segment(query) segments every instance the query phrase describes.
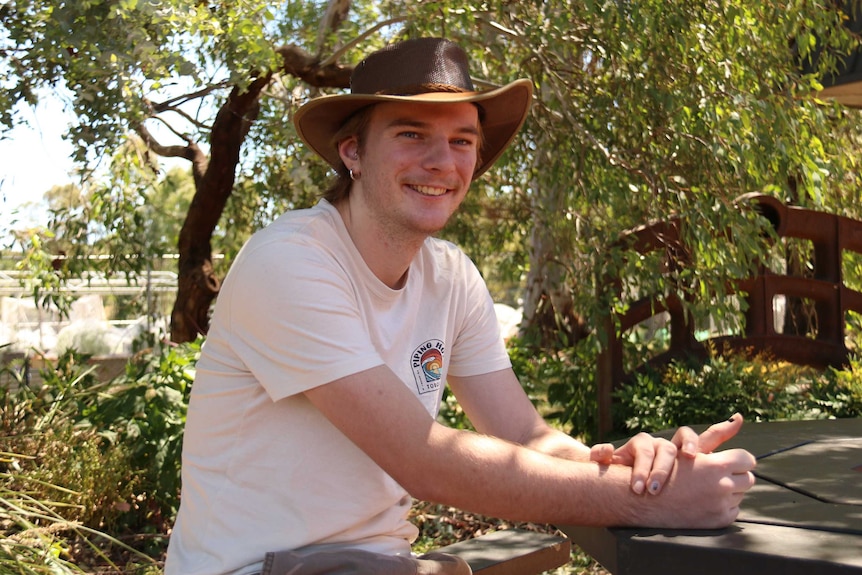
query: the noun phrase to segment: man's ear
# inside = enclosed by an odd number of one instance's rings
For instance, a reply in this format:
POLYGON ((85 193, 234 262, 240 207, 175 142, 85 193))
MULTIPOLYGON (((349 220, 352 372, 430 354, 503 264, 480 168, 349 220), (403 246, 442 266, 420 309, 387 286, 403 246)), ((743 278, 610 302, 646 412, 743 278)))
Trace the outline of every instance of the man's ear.
POLYGON ((343 140, 338 145, 338 151, 343 163, 350 169, 354 169, 359 158, 359 147, 357 138, 354 136, 343 140))

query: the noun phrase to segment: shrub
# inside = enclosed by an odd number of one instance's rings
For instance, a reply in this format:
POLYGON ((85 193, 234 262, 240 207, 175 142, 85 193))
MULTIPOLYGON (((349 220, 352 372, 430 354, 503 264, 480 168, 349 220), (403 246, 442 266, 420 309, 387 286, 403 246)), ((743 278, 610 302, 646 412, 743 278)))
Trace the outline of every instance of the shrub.
POLYGON ((164 523, 172 521, 179 505, 182 438, 190 392, 201 344, 200 340, 192 343, 163 347, 153 352, 141 353, 128 363, 125 373, 112 382, 110 387, 82 412, 79 424, 91 428, 112 445, 121 445, 128 451, 130 468, 139 476, 140 513, 136 527, 163 531, 164 523))
POLYGON ((809 402, 811 409, 823 413, 828 417, 847 418, 862 417, 862 357, 853 357, 845 370, 830 369, 821 377, 815 379, 812 383, 809 402))
POLYGON ((537 350, 516 339, 510 341, 509 352, 515 372, 533 402, 539 405, 544 417, 556 423, 588 443, 597 429, 597 398, 595 368, 596 363, 593 340, 589 338, 578 342, 575 346, 549 353, 537 350))
POLYGON ((766 356, 714 355, 705 362, 673 361, 661 371, 648 371, 635 375, 635 380, 615 393, 614 420, 624 423, 626 435, 642 430, 652 431, 685 425, 720 421, 735 412, 740 412, 749 421, 764 421, 859 416, 862 396, 862 370, 858 361, 854 359, 850 370, 831 369, 824 371, 773 360, 766 356))
POLYGON ((50 429, 19 442, 15 450, 29 454, 9 460, 20 470, 10 484, 25 492, 39 495, 39 499, 62 515, 65 521, 88 526, 92 528, 116 532, 122 521, 122 517, 130 508, 134 500, 138 480, 129 468, 127 455, 124 446, 106 446, 104 440, 91 431, 65 425, 50 429))
MULTIPOLYGON (((10 365, 3 368, 9 384, 0 387, 0 472, 0 573, 82 573, 81 558, 74 550, 86 550, 88 557, 98 557, 101 564, 113 565, 103 549, 120 548, 136 557, 135 550, 99 529, 110 531, 122 524, 134 499, 136 480, 129 466, 127 454, 123 446, 110 446, 92 430, 78 425, 81 412, 94 402, 103 386, 94 375, 94 368, 86 364, 88 356, 69 351, 40 371, 41 384, 31 386, 23 375, 26 371, 10 365)), ((153 563, 145 555, 138 555, 139 559, 153 563)))

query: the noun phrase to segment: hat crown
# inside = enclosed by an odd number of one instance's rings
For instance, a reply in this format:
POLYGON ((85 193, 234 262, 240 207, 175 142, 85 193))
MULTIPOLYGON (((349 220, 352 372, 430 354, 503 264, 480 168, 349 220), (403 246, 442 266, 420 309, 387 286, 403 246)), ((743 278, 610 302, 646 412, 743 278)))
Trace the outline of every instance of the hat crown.
POLYGON ((393 44, 370 55, 355 68, 351 78, 351 94, 362 94, 412 95, 421 93, 446 91, 471 92, 475 91, 469 73, 466 53, 456 44, 448 40, 437 38, 419 38, 393 44))

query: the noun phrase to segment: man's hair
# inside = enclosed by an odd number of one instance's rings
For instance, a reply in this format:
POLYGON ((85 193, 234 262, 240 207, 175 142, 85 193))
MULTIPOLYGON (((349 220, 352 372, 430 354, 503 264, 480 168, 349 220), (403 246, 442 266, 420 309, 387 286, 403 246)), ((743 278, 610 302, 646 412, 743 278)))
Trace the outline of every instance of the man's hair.
MULTIPOLYGON (((356 136, 358 150, 361 156, 372 110, 375 105, 369 105, 359 110, 350 117, 333 136, 330 145, 337 147, 343 140, 356 136)), ((323 198, 332 203, 348 197, 352 182, 349 171, 342 161, 338 164, 335 179, 323 193, 323 198)))
MULTIPOLYGON (((360 109, 351 116, 332 137, 330 145, 337 148, 341 141, 356 136, 358 153, 362 154, 372 111, 376 103, 360 109)), ((345 164, 339 160, 335 178, 329 186, 321 196, 332 204, 347 197, 350 191, 352 183, 349 171, 345 164)), ((481 164, 481 150, 484 143, 484 137, 481 123, 484 115, 484 110, 477 104, 479 114, 479 149, 476 160, 476 168, 481 164)))

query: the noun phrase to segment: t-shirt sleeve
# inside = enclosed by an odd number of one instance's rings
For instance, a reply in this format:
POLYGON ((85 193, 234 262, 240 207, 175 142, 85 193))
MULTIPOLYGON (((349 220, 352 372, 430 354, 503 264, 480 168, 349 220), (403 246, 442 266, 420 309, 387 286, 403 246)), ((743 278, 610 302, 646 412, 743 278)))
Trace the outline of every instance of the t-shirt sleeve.
POLYGON ((482 277, 475 265, 464 255, 462 260, 463 290, 462 304, 459 309, 461 320, 455 336, 449 373, 457 377, 467 377, 501 370, 512 366, 502 337, 492 298, 482 277))
POLYGON ((293 241, 281 241, 260 245, 234 264, 231 293, 221 295, 230 299, 228 323, 234 351, 275 401, 355 373, 366 370, 384 363, 370 341, 359 313, 352 281, 331 253, 321 246, 307 245, 293 241))

